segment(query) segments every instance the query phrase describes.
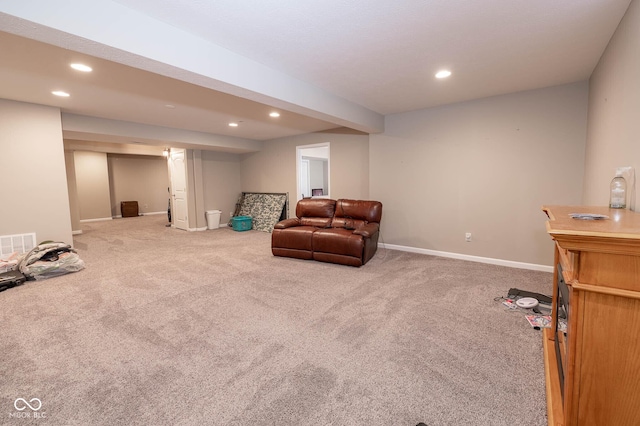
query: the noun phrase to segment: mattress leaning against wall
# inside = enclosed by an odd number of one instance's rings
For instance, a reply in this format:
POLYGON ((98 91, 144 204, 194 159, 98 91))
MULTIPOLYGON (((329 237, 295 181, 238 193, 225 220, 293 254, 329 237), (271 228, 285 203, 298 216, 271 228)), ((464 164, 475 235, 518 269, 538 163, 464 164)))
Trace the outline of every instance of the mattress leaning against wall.
POLYGON ((253 224, 252 229, 267 232, 271 232, 276 223, 282 219, 288 218, 288 193, 269 193, 243 192, 239 199, 233 216, 251 216, 253 224))

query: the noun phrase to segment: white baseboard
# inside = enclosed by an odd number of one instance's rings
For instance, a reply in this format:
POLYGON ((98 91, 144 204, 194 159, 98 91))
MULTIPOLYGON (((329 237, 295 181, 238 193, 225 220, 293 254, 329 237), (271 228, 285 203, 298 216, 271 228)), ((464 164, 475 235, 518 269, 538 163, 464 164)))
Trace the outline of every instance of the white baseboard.
POLYGON ((72 235, 78 235, 83 233, 83 231, 81 230, 73 230, 72 233, 72 235))
POLYGON ((190 232, 193 232, 204 231, 208 229, 206 226, 205 227, 199 228, 190 228, 186 229, 190 232))
POLYGON ((378 247, 388 249, 436 256, 483 263, 509 267, 523 269, 547 272, 553 272, 553 267, 551 266, 512 261, 500 259, 491 258, 447 252, 404 246, 383 243, 379 243, 378 247))
MULTIPOLYGON (((165 211, 162 211, 158 212, 141 212, 137 215, 139 216, 158 215, 167 215, 167 212, 165 211)), ((117 215, 113 217, 116 218, 122 218, 122 215, 117 215)))
POLYGON ((114 218, 110 217, 106 217, 104 218, 86 219, 78 221, 81 223, 84 223, 102 221, 111 220, 114 218))

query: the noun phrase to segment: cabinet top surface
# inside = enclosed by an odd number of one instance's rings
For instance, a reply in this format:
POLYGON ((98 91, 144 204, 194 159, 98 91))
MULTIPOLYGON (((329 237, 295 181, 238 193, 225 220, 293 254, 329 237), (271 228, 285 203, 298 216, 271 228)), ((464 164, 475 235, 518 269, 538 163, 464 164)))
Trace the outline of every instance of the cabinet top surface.
POLYGON ((552 235, 577 235, 599 237, 606 237, 619 239, 640 240, 640 214, 626 209, 612 209, 608 207, 596 206, 553 206, 543 206, 542 210, 546 213, 550 220, 546 224, 547 232, 552 235), (591 220, 575 219, 570 216, 573 213, 590 213, 609 216, 607 219, 591 220))

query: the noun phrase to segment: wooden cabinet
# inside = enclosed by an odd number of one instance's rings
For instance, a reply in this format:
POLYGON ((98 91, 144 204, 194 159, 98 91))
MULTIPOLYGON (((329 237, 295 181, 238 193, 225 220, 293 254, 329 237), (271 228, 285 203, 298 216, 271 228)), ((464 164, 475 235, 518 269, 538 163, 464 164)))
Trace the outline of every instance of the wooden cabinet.
POLYGON ((138 202, 136 201, 122 201, 121 204, 121 214, 123 218, 126 217, 136 217, 139 215, 138 202))
POLYGON ((543 211, 548 215, 547 230, 555 242, 556 269, 554 274, 553 327, 544 331, 544 355, 549 425, 584 425, 607 426, 640 425, 640 214, 627 210, 598 207, 544 206, 543 211), (556 331, 558 316, 563 316, 562 301, 563 280, 568 291, 566 314, 567 332, 556 331), (570 213, 593 213, 607 215, 609 219, 597 220, 583 220, 570 218, 570 213))

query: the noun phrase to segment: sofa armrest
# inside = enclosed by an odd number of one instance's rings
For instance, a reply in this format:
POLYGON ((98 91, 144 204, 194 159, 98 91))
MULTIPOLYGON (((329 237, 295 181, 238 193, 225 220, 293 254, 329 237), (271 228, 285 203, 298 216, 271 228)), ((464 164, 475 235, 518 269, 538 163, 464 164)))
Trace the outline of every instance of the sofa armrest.
POLYGON ((379 231, 379 224, 377 223, 368 223, 364 225, 359 227, 352 232, 357 235, 361 235, 366 238, 369 238, 377 232, 379 231))
POLYGON ((277 223, 274 227, 274 229, 284 229, 297 226, 300 226, 300 220, 297 218, 290 218, 281 221, 277 223))

